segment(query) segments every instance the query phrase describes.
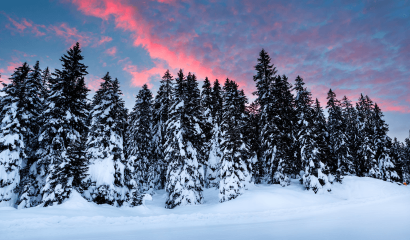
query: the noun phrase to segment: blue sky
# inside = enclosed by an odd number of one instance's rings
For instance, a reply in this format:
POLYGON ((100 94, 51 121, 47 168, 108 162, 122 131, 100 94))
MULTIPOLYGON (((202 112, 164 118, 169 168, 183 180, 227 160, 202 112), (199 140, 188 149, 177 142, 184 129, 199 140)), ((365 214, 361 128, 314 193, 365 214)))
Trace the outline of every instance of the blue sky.
POLYGON ((408 0, 388 1, 321 1, 317 0, 303 1, 254 1, 248 0, 234 1, 148 0, 144 1, 116 0, 73 0, 43 1, 1 1, 0 6, 0 70, 4 82, 10 76, 14 68, 25 61, 32 65, 39 59, 41 67, 59 68, 61 55, 78 40, 81 44, 88 69, 87 84, 93 90, 97 89, 101 78, 107 72, 120 80, 127 107, 132 109, 135 95, 143 84, 147 83, 155 94, 161 76, 167 68, 175 75, 179 68, 195 73, 200 80, 207 76, 212 80, 217 78, 223 81, 227 77, 238 82, 250 98, 255 85, 252 79, 258 53, 263 47, 267 50, 280 74, 287 74, 292 81, 299 74, 316 97, 325 105, 327 92, 331 87, 340 99, 345 95, 355 102, 363 92, 381 106, 390 127, 390 136, 404 140, 410 128, 410 33, 410 4, 408 0))

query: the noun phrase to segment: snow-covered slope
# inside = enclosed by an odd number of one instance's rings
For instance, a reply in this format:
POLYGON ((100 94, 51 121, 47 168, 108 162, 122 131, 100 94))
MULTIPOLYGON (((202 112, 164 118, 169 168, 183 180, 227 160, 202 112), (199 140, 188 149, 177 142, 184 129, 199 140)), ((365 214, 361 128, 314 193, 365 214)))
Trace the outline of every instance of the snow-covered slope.
POLYGON ((40 207, 18 210, 11 208, 0 208, 0 239, 100 239, 213 239, 364 239, 410 239, 410 187, 402 186, 369 178, 345 177, 343 184, 335 184, 331 193, 315 195, 312 191, 305 191, 297 181, 293 181, 290 187, 282 187, 278 185, 254 185, 241 196, 234 200, 223 203, 218 202, 218 189, 205 189, 204 194, 204 205, 178 207, 172 210, 163 208, 167 198, 165 191, 158 191, 151 201, 146 201, 144 206, 133 208, 117 208, 106 205, 97 205, 86 201, 78 193, 74 193, 68 201, 62 205, 45 208, 40 207))

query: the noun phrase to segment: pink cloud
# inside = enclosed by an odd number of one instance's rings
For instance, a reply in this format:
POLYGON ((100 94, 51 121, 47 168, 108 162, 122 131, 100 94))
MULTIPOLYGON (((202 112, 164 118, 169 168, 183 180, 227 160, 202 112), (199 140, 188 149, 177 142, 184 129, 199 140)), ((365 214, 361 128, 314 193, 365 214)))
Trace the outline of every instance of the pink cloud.
POLYGON ((85 80, 88 88, 94 91, 96 91, 100 88, 100 84, 104 81, 100 78, 102 77, 98 77, 90 74, 88 74, 85 80))
POLYGON ((92 41, 92 37, 88 34, 87 33, 79 32, 74 26, 73 28, 69 27, 66 23, 63 23, 58 26, 50 26, 50 29, 55 32, 56 35, 64 38, 66 42, 72 44, 78 41, 79 42, 84 46, 86 46, 92 41))
POLYGON ((5 83, 9 83, 9 80, 7 79, 10 77, 4 74, 5 72, 5 70, 4 69, 0 69, 0 82, 5 83))
POLYGON ((298 74, 305 78, 308 87, 313 89, 314 97, 320 97, 323 107, 326 103, 326 94, 330 87, 337 92, 340 99, 345 95, 356 101, 362 91, 371 96, 378 96, 382 99, 389 99, 394 94, 404 100, 389 105, 382 101, 378 102, 388 110, 397 111, 400 107, 406 111, 408 87, 386 91, 385 89, 393 89, 397 84, 388 85, 388 81, 403 81, 405 72, 401 69, 407 69, 406 54, 410 48, 410 42, 402 42, 400 48, 397 48, 400 40, 398 30, 393 31, 392 26, 400 25, 399 21, 387 21, 364 19, 351 10, 335 11, 339 6, 324 8, 310 1, 307 5, 285 1, 266 4, 248 0, 234 1, 227 6, 212 3, 208 4, 196 1, 185 1, 183 5, 176 1, 154 0, 150 1, 106 0, 92 0, 88 1, 72 0, 79 10, 86 15, 97 17, 105 21, 113 21, 116 28, 130 33, 134 45, 143 47, 154 61, 155 66, 151 69, 137 68, 128 61, 117 62, 124 64, 124 70, 133 76, 133 85, 139 86, 152 80, 154 76, 162 76, 164 69, 168 68, 175 74, 179 68, 195 73, 200 80, 207 76, 212 80, 216 78, 222 81, 227 77, 236 81, 248 94, 253 91, 255 85, 252 79, 258 53, 264 47, 269 53, 280 74, 287 74, 291 83, 298 74), (403 75, 388 76, 384 74, 400 68, 403 75), (380 32, 387 32, 383 39, 373 37, 380 32))
POLYGON ((87 46, 93 43, 92 47, 98 46, 104 43, 112 41, 112 38, 107 36, 98 37, 94 34, 89 32, 84 32, 78 31, 75 27, 71 27, 66 23, 62 23, 58 25, 51 25, 47 26, 39 24, 35 24, 33 21, 22 18, 20 23, 10 17, 6 15, 9 20, 14 26, 16 31, 23 33, 28 30, 37 36, 43 36, 52 34, 59 37, 64 38, 68 44, 73 44, 78 41, 84 46, 87 46))
POLYGON ((161 77, 166 70, 165 68, 161 67, 161 65, 157 64, 158 67, 156 67, 146 70, 138 70, 137 66, 129 64, 126 64, 123 70, 130 74, 132 77, 131 82, 133 86, 137 86, 141 87, 145 84, 147 84, 151 89, 153 84, 149 83, 151 77, 158 75, 161 77))
POLYGON ((15 69, 23 65, 22 64, 21 62, 9 62, 7 67, 7 71, 10 72, 14 72, 15 69))
MULTIPOLYGON (((179 35, 178 39, 171 39, 176 44, 170 47, 163 43, 163 40, 151 33, 152 26, 142 18, 137 8, 120 1, 109 0, 99 1, 94 0, 88 1, 73 0, 73 3, 77 5, 79 10, 88 15, 98 17, 104 20, 108 20, 110 16, 113 16, 116 27, 125 31, 129 31, 133 33, 134 41, 134 46, 141 46, 145 48, 149 54, 151 58, 159 60, 156 66, 148 70, 141 70, 127 66, 123 69, 133 76, 133 82, 137 87, 143 83, 148 83, 152 75, 162 75, 166 69, 159 64, 159 62, 165 62, 172 70, 176 71, 180 68, 195 73, 200 79, 204 79, 207 75, 211 79, 217 78, 210 66, 205 66, 194 54, 184 51, 184 45, 198 35, 188 33, 179 35)), ((224 74, 218 78, 223 79, 227 76, 224 74)), ((165 42, 171 42, 167 40, 165 42)))
POLYGON ((117 49, 114 45, 114 47, 110 48, 105 51, 105 53, 111 56, 115 56, 116 52, 117 54, 117 49))
POLYGON ((102 45, 104 43, 112 41, 112 38, 107 36, 103 36, 99 42, 98 41, 98 45, 102 45))
POLYGON ((6 15, 9 20, 19 32, 23 32, 24 30, 25 28, 26 30, 26 25, 23 23, 24 24, 20 23, 19 23, 13 19, 6 15))

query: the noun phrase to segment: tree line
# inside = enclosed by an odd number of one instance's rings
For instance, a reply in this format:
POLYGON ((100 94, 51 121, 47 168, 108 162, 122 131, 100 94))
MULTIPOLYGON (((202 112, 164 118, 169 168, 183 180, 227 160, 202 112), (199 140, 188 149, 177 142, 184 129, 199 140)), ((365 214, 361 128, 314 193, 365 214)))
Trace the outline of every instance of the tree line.
POLYGON ((61 57, 62 67, 51 73, 48 68, 41 70, 38 60, 32 69, 27 63, 15 69, 8 84, 3 83, 0 112, 0 205, 22 208, 60 204, 69 198, 73 190, 78 191, 87 201, 118 206, 139 206, 145 194, 155 194, 156 190, 165 189, 168 194, 165 208, 203 203, 203 188, 218 188, 220 202, 232 200, 242 194, 250 184, 279 184, 284 187, 289 185, 292 179, 299 179, 306 189, 315 192, 330 191, 334 182, 342 183, 345 175, 375 178, 397 183, 410 182, 410 140, 406 138, 405 143, 390 139, 381 108, 367 96, 361 95, 355 106, 346 96, 339 100, 331 89, 327 95, 327 118, 318 99, 313 99, 302 78, 298 76, 293 86, 285 75, 279 76, 267 52, 263 49, 259 54, 253 79, 256 84, 255 100, 251 103, 235 81, 228 79, 221 85, 217 79, 212 83, 206 77, 201 92, 196 75, 179 70, 175 79, 167 69, 155 97, 145 84, 137 94, 135 104, 130 114, 125 107, 118 79, 114 79, 107 73, 92 99, 87 99, 89 90, 86 86, 84 78, 88 73, 78 43, 61 57))

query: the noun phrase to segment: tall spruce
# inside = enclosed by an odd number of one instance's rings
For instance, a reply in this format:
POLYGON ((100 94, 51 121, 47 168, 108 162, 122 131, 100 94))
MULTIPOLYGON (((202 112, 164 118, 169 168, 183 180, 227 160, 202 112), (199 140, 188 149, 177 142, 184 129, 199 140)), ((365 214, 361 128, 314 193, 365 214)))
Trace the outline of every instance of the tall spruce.
POLYGON ((327 95, 328 102, 326 107, 328 112, 328 117, 327 128, 330 138, 329 146, 330 146, 332 153, 331 158, 329 162, 329 166, 330 170, 335 177, 334 181, 342 182, 342 174, 340 167, 345 166, 347 161, 346 156, 346 139, 344 121, 343 116, 342 109, 340 105, 340 101, 336 98, 336 94, 330 89, 327 95))
POLYGON ((175 208, 176 206, 201 204, 203 200, 202 194, 204 173, 203 170, 203 159, 201 146, 203 139, 203 135, 200 122, 202 119, 200 108, 200 95, 197 82, 195 76, 190 74, 186 79, 181 69, 178 73, 178 75, 172 97, 173 103, 169 113, 169 118, 167 122, 167 131, 165 149, 165 160, 168 164, 167 175, 166 190, 168 193, 168 197, 165 208, 175 208))
POLYGON ((228 201, 234 199, 243 193, 243 192, 247 187, 251 179, 251 175, 252 171, 250 167, 249 156, 249 146, 245 138, 244 130, 245 124, 243 117, 245 100, 238 90, 238 85, 233 81, 227 79, 224 86, 223 120, 222 121, 222 141, 221 146, 223 156, 222 157, 219 190, 219 201, 222 202, 228 201))
POLYGON ((210 152, 211 148, 211 140, 213 133, 212 133, 214 122, 212 115, 212 89, 211 84, 208 78, 206 76, 204 83, 202 87, 201 98, 201 105, 204 122, 203 123, 203 130, 205 137, 203 145, 204 145, 204 156, 206 160, 205 165, 206 166, 205 171, 205 187, 212 186, 212 182, 214 179, 214 173, 213 169, 215 168, 215 159, 213 155, 212 157, 210 152))
POLYGON ((98 204, 108 204, 116 206, 121 206, 125 202, 132 201, 132 194, 128 191, 137 189, 137 185, 132 178, 132 168, 131 164, 127 162, 124 156, 124 139, 125 131, 124 127, 127 119, 127 115, 122 98, 118 80, 113 80, 108 72, 102 79, 104 80, 101 84, 93 99, 93 108, 91 111, 91 124, 87 142, 87 157, 89 164, 88 176, 84 181, 88 186, 88 190, 83 193, 85 198, 98 204))
POLYGON ((344 156, 344 162, 341 162, 340 168, 343 174, 356 174, 356 171, 354 163, 358 160, 358 152, 361 144, 360 140, 358 124, 358 117, 356 109, 352 104, 350 100, 345 96, 344 96, 341 102, 342 112, 344 124, 344 133, 346 141, 344 156))
MULTIPOLYGON (((207 158, 207 162, 206 177, 207 187, 215 187, 219 188, 220 174, 220 168, 222 155, 221 148, 221 130, 222 108, 222 104, 223 100, 222 98, 221 87, 217 78, 213 85, 211 93, 211 101, 210 105, 212 124, 211 134, 211 138, 209 141, 209 153, 207 158)), ((207 119, 205 115, 205 120, 207 119)))
POLYGON ((223 98, 222 93, 222 89, 218 79, 216 79, 213 84, 212 88, 211 97, 211 113, 214 124, 220 124, 221 122, 222 114, 223 98))
POLYGON ((326 124, 326 120, 324 116, 323 111, 317 98, 316 100, 313 112, 313 125, 311 134, 311 138, 307 138, 308 142, 308 146, 310 146, 313 148, 312 153, 308 157, 305 167, 305 173, 302 179, 304 185, 308 190, 312 190, 316 193, 326 191, 331 191, 331 180, 333 177, 330 172, 329 166, 328 165, 331 160, 331 155, 333 154, 329 145, 330 137, 327 131, 326 124))
POLYGON ((44 100, 46 97, 46 90, 43 84, 42 72, 39 65, 39 62, 37 61, 27 78, 24 84, 24 94, 21 108, 24 112, 24 121, 23 125, 25 130, 24 138, 25 144, 25 152, 27 157, 23 164, 24 167, 21 171, 22 178, 20 183, 19 194, 19 199, 17 202, 18 208, 24 208, 34 206, 39 203, 39 188, 36 180, 37 174, 36 168, 37 158, 36 151, 39 145, 38 136, 41 125, 42 127, 41 115, 44 109, 44 100))
POLYGON ((373 166, 371 165, 376 166, 372 163, 374 158, 374 149, 372 141, 374 134, 374 129, 372 125, 371 117, 373 113, 374 109, 374 105, 368 96, 361 95, 358 102, 357 101, 356 106, 358 117, 358 145, 359 147, 357 157, 355 164, 356 173, 358 177, 368 176, 373 166))
POLYGON ((29 115, 27 115, 24 106, 25 85, 30 71, 30 67, 26 62, 20 67, 16 68, 10 79, 12 83, 8 84, 3 83, 3 88, 1 92, 6 95, 1 99, 1 110, 0 115, 2 118, 0 124, 0 206, 14 206, 18 198, 18 191, 16 191, 19 186, 21 177, 20 173, 27 161, 25 150, 25 136, 27 136, 27 132, 25 128, 29 115))
POLYGON ((259 137, 260 126, 259 125, 259 104, 255 101, 250 104, 246 108, 245 114, 247 127, 245 129, 245 138, 246 138, 250 148, 252 168, 252 183, 256 181, 261 179, 254 176, 261 176, 261 173, 258 171, 261 171, 260 161, 259 160, 261 157, 259 137))
POLYGON ((73 183, 82 182, 74 176, 84 176, 75 171, 80 170, 74 164, 77 158, 76 154, 71 150, 77 148, 81 145, 85 144, 81 135, 86 129, 86 118, 88 114, 85 101, 88 90, 84 83, 84 77, 87 73, 86 66, 82 63, 83 57, 78 43, 73 47, 60 59, 62 62, 62 69, 55 72, 56 77, 51 82, 50 91, 42 117, 44 122, 39 139, 39 148, 37 152, 39 160, 37 165, 40 181, 43 206, 49 206, 63 203, 70 195, 74 188, 78 188, 73 183))
POLYGON ((394 169, 398 176, 398 179, 394 179, 398 182, 405 182, 406 177, 404 165, 405 161, 405 146, 402 142, 398 141, 396 137, 395 137, 392 142, 391 144, 389 153, 391 162, 393 163, 395 167, 394 169))
POLYGON ((153 140, 154 154, 153 158, 156 159, 158 171, 160 172, 160 176, 154 184, 155 189, 163 189, 165 186, 166 178, 167 164, 165 161, 165 148, 164 146, 166 142, 166 123, 169 117, 169 112, 172 105, 172 94, 174 82, 173 76, 170 74, 169 70, 167 70, 161 80, 159 89, 155 98, 153 108, 153 140))
POLYGON ((403 171, 403 182, 407 183, 408 185, 410 182, 410 138, 406 138, 404 142, 403 151, 402 167, 403 171))
POLYGON ((274 107, 272 113, 276 113, 273 120, 276 128, 271 137, 276 138, 276 145, 275 143, 276 150, 274 158, 271 161, 272 175, 270 176, 271 183, 276 183, 282 186, 286 186, 290 184, 290 179, 297 176, 301 170, 298 165, 295 146, 295 135, 294 127, 297 121, 295 111, 293 107, 294 105, 294 100, 293 95, 291 92, 292 86, 288 81, 288 79, 285 75, 281 76, 276 76, 272 91, 272 96, 274 96, 274 101, 273 103, 274 107))
POLYGON ((374 147, 374 157, 369 174, 370 176, 392 182, 395 181, 397 182, 401 180, 398 174, 397 174, 394 160, 391 157, 391 151, 392 145, 391 138, 387 136, 388 126, 383 119, 384 115, 379 107, 376 102, 374 106, 374 110, 372 118, 372 124, 374 131, 373 139, 372 140, 372 144, 374 147))
POLYGON ((253 79, 256 83, 257 92, 252 93, 257 96, 255 102, 259 104, 260 108, 259 121, 260 130, 259 134, 260 150, 258 162, 255 166, 255 171, 258 175, 254 176, 256 183, 265 182, 271 183, 273 174, 272 172, 273 168, 272 163, 275 157, 276 151, 276 142, 275 137, 277 134, 277 127, 274 120, 276 113, 273 101, 275 101, 275 96, 272 95, 272 87, 277 71, 273 64, 271 64, 271 58, 263 48, 259 54, 258 62, 255 67, 256 73, 253 77, 253 79))
POLYGON ((294 130, 295 138, 295 143, 296 165, 298 169, 304 170, 308 162, 311 157, 313 150, 312 140, 313 118, 313 110, 312 106, 313 102, 311 94, 304 86, 305 84, 303 80, 300 76, 296 77, 294 89, 296 93, 295 102, 296 121, 294 130))
POLYGON ((129 125, 127 133, 127 154, 129 161, 133 163, 134 171, 133 176, 138 185, 138 189, 142 194, 147 192, 152 193, 155 188, 155 184, 158 183, 161 175, 161 169, 153 154, 152 114, 152 94, 145 83, 136 97, 136 102, 132 112, 130 113, 129 120, 129 125))

